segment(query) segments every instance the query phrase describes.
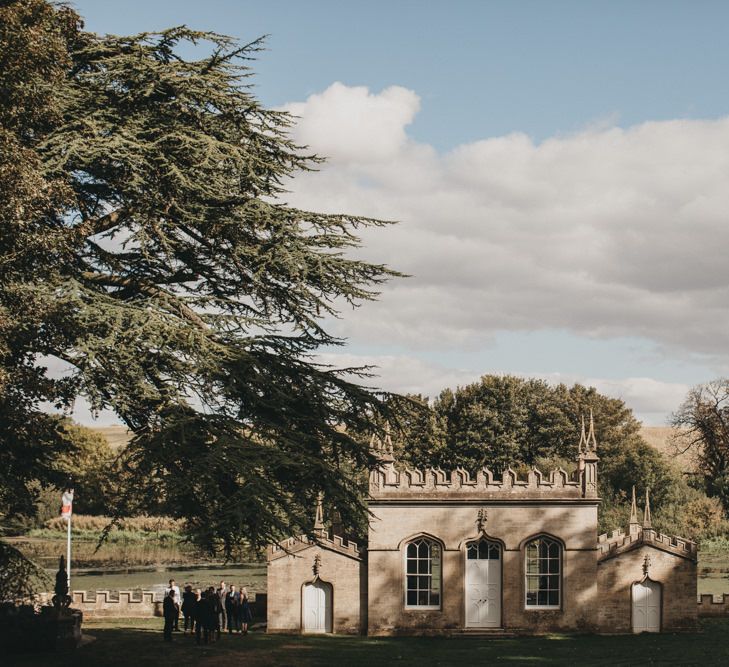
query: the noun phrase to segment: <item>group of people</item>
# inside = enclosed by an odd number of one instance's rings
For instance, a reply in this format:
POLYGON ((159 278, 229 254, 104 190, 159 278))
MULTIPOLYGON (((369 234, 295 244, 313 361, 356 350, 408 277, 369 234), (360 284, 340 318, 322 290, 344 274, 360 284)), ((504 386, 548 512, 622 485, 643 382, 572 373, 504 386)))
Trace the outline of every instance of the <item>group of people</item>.
POLYGON ((186 584, 182 593, 174 580, 170 580, 163 601, 164 628, 163 633, 165 641, 171 641, 173 631, 179 631, 179 617, 181 611, 184 619, 184 634, 195 635, 197 643, 207 643, 219 639, 222 631, 227 629, 230 634, 235 632, 244 635, 248 633, 248 627, 252 620, 252 612, 246 587, 237 588, 233 583, 228 588, 223 580, 217 588, 210 586, 206 591, 199 588, 193 589, 191 584, 186 584))

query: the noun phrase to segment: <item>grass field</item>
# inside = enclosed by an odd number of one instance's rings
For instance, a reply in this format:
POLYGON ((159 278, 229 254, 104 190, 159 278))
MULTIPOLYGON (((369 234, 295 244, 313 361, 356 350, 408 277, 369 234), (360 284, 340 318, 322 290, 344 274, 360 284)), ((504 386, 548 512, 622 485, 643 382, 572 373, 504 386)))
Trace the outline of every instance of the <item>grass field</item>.
POLYGON ((700 666, 729 665, 729 620, 708 620, 701 622, 701 633, 609 637, 552 635, 547 637, 504 639, 449 638, 380 638, 325 636, 313 637, 286 636, 251 633, 247 636, 223 636, 219 642, 206 646, 196 646, 193 639, 177 633, 171 645, 162 642, 161 619, 120 619, 85 623, 85 631, 97 640, 73 652, 53 656, 46 654, 11 656, 9 664, 21 666, 103 666, 132 665, 136 667, 167 665, 208 665, 218 667, 241 665, 248 667, 311 667, 319 665, 342 665, 348 667, 402 665, 486 665, 494 663, 508 665, 600 665, 620 666, 665 665, 700 666))

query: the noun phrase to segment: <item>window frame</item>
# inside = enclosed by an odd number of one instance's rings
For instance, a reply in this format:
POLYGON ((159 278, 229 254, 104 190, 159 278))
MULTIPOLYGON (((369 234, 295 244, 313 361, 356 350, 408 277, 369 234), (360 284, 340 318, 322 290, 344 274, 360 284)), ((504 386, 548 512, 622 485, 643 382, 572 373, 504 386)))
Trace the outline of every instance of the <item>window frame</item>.
MULTIPOLYGON (((403 601, 404 609, 410 611, 438 611, 442 610, 443 594, 443 558, 445 549, 442 543, 437 539, 428 535, 418 535, 408 539, 404 544, 403 553, 403 601), (440 553, 439 563, 440 573, 438 591, 438 604, 434 605, 430 604, 426 605, 408 603, 408 576, 427 576, 432 584, 432 565, 433 557, 432 553, 433 547, 437 547, 440 553), (429 544, 429 555, 427 559, 430 563, 428 575, 417 573, 408 575, 408 564, 409 560, 414 560, 418 562, 425 560, 418 557, 411 559, 408 556, 408 549, 411 545, 418 543, 425 543, 429 544)), ((415 591, 425 590, 416 587, 415 591)), ((432 587, 429 590, 429 598, 432 587)))
MULTIPOLYGON (((564 545, 560 540, 550 535, 541 534, 530 538, 524 542, 523 560, 524 576, 524 591, 523 602, 525 611, 538 611, 542 610, 549 611, 562 610, 564 587, 563 575, 564 561, 564 545), (528 600, 530 578, 548 577, 557 576, 558 586, 557 590, 558 600, 557 604, 551 605, 530 604, 528 600), (548 565, 546 572, 542 572, 541 567, 542 562, 554 560, 548 556, 546 559, 538 555, 537 560, 540 570, 536 573, 529 573, 529 556, 528 554, 530 545, 541 541, 546 541, 557 546, 558 552, 558 569, 556 573, 548 571, 548 565)), ((547 588, 546 592, 556 590, 547 588)), ((537 600, 540 590, 542 589, 537 589, 537 600)))

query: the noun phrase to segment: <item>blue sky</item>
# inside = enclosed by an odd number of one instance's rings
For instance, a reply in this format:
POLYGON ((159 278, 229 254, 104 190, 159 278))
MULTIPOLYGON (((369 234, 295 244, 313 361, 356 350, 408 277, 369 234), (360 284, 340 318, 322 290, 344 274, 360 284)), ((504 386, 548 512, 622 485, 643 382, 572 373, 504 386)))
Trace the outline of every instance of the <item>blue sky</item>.
POLYGON ((729 276, 723 256, 726 228, 729 127, 728 46, 729 2, 480 2, 186 1, 88 0, 74 3, 91 31, 125 34, 183 24, 233 35, 246 42, 267 33, 267 48, 256 64, 256 93, 266 105, 286 108, 302 117, 294 136, 332 159, 322 173, 293 181, 291 202, 320 210, 342 210, 400 220, 402 225, 366 236, 365 256, 384 260, 414 277, 385 291, 380 303, 366 306, 331 324, 351 345, 325 357, 333 363, 367 360, 382 367, 381 384, 389 389, 433 394, 442 387, 468 382, 487 372, 511 372, 559 381, 585 381, 625 400, 646 423, 662 424, 690 386, 728 372, 729 360, 720 337, 726 331, 729 276))

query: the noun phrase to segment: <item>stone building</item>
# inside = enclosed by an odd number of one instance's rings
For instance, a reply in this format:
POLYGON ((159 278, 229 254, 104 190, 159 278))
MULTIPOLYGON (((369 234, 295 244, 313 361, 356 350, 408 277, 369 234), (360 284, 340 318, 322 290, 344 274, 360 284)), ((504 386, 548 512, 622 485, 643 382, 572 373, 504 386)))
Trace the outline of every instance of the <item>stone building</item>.
POLYGON ((327 632, 377 635, 538 633, 552 631, 618 633, 692 630, 696 624, 696 545, 690 541, 657 533, 652 527, 647 492, 643 519, 639 522, 634 493, 629 526, 606 535, 597 536, 597 444, 591 419, 588 433, 583 426, 578 448, 577 469, 572 476, 560 469, 545 475, 534 469, 522 480, 509 468, 497 479, 485 468, 473 477, 461 468, 448 474, 439 469, 411 470, 395 462, 389 437, 375 445, 380 465, 370 473, 368 506, 371 514, 366 550, 325 531, 319 506, 313 538, 291 538, 268 549, 268 628, 270 632, 327 632))

